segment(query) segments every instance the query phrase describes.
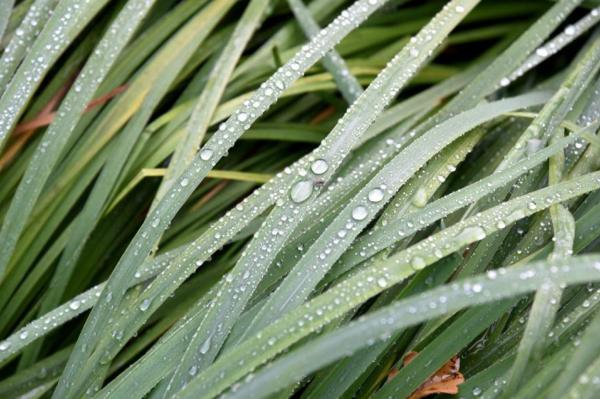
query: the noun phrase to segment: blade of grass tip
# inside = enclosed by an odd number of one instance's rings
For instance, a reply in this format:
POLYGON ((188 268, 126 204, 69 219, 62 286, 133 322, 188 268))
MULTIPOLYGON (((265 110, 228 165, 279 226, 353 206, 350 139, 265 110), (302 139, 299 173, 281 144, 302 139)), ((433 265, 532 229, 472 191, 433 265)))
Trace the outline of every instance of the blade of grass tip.
POLYGON ((102 79, 106 74, 131 37, 153 3, 140 0, 129 2, 100 42, 86 64, 59 108, 55 119, 46 132, 34 155, 14 196, 3 222, 0 234, 2 241, 0 245, 0 281, 10 260, 17 242, 46 181, 57 162, 86 105, 91 101, 102 79))
POLYGON ((313 152, 314 160, 310 169, 311 176, 300 176, 291 184, 290 197, 272 212, 247 248, 233 271, 229 273, 221 295, 217 295, 212 307, 201 323, 170 383, 171 393, 180 389, 194 376, 188 370, 201 370, 209 365, 218 353, 236 318, 242 312, 256 287, 265 275, 267 267, 279 252, 285 242, 301 220, 311 202, 309 200, 318 189, 314 184, 314 179, 328 180, 339 166, 358 138, 421 65, 427 60, 428 56, 475 5, 478 1, 452 1, 393 59, 372 84, 352 105, 346 114, 324 141, 322 145, 313 152), (240 292, 233 301, 225 292, 240 292), (389 86, 383 90, 379 88, 387 82, 389 86), (265 247, 269 249, 265 254, 265 247))
POLYGON ((372 265, 333 287, 300 307, 295 308, 273 323, 220 357, 215 363, 188 383, 182 392, 182 398, 191 395, 212 397, 239 378, 271 358, 285 348, 370 298, 443 257, 512 223, 548 207, 553 204, 594 190, 600 187, 600 173, 591 173, 586 176, 536 191, 492 208, 454 225, 395 255, 382 264, 372 265), (498 220, 503 221, 504 225, 498 226, 498 220))
POLYGON ((29 8, 23 20, 19 25, 3 53, 0 59, 0 95, 3 94, 15 71, 25 56, 31 46, 39 35, 52 13, 59 0, 36 0, 29 8))
MULTIPOLYGON (((89 289, 24 326, 0 342, 0 365, 4 363, 32 343, 81 314, 90 309, 95 305, 106 282, 104 282, 89 289)), ((183 248, 177 248, 149 260, 142 265, 139 270, 135 272, 135 278, 130 287, 139 284, 156 276, 171 261, 181 252, 183 248)))
MULTIPOLYGON (((308 342, 272 363, 272 367, 265 367, 227 391, 225 396, 230 399, 249 397, 261 398, 333 362, 375 342, 386 339, 391 333, 452 311, 516 296, 535 290, 539 285, 547 281, 565 284, 573 284, 600 279, 598 256, 583 256, 573 259, 550 262, 546 261, 499 271, 496 275, 480 276, 466 280, 461 284, 446 285, 397 302, 327 334, 308 342)), ((194 392, 187 388, 178 398, 195 397, 183 394, 194 392)), ((212 398, 216 390, 211 390, 206 398, 212 398)))
POLYGON ((504 110, 545 101, 548 96, 521 97, 482 105, 448 120, 417 139, 395 158, 386 165, 351 199, 326 228, 319 239, 303 255, 292 271, 270 297, 247 331, 247 336, 257 331, 286 312, 304 302, 320 280, 356 237, 370 222, 395 192, 417 171, 430 159, 446 146, 471 129, 501 114, 504 110))
POLYGON ((188 122, 186 134, 177 147, 171 159, 165 176, 157 192, 153 205, 153 208, 171 186, 175 177, 179 176, 183 170, 192 160, 202 142, 234 69, 249 41, 268 10, 270 4, 269 0, 253 0, 248 5, 241 18, 206 80, 206 84, 193 110, 188 122))
MULTIPOLYGON (((246 130, 245 126, 249 125, 270 107, 287 87, 352 29, 383 4, 379 0, 360 0, 350 7, 344 15, 337 18, 315 39, 275 73, 253 96, 251 100, 244 104, 225 122, 223 131, 219 130, 209 140, 182 175, 146 219, 126 250, 110 278, 100 300, 88 319, 63 376, 61 388, 58 393, 63 394, 64 384, 82 371, 82 365, 95 348, 98 338, 96 326, 105 324, 110 314, 118 308, 132 274, 132 266, 140 263, 150 252, 156 241, 167 227, 177 212, 208 172, 246 130)), ((138 319, 147 318, 146 312, 130 312, 130 315, 138 319)), ((158 297, 153 306, 159 307, 158 297)), ((169 274, 170 270, 164 273, 165 278, 169 274)))
POLYGON ((600 21, 600 6, 589 12, 587 15, 575 23, 566 27, 562 32, 543 45, 536 49, 534 53, 517 69, 507 78, 511 82, 516 80, 527 72, 555 54, 579 37, 585 33, 600 21))
MULTIPOLYGON (((334 49, 324 56, 322 62, 324 66, 332 75, 340 91, 348 103, 352 104, 355 100, 363 91, 362 87, 356 79, 350 72, 345 62, 339 54, 334 49)), ((310 12, 303 3, 302 0, 288 0, 288 4, 299 24, 307 37, 311 38, 319 34, 320 28, 312 16, 310 12)))
MULTIPOLYGON (((80 4, 80 0, 67 0, 59 3, 46 24, 33 43, 31 48, 4 92, 0 98, 0 150, 2 149, 10 132, 24 111, 28 102, 54 63, 77 36, 103 7, 107 4, 108 0, 101 0, 80 4)), ((5 254, 1 252, 0 258, 4 258, 5 254)))
POLYGON ((5 32, 11 15, 13 10, 14 0, 1 0, 0 3, 0 41, 4 36, 5 32))

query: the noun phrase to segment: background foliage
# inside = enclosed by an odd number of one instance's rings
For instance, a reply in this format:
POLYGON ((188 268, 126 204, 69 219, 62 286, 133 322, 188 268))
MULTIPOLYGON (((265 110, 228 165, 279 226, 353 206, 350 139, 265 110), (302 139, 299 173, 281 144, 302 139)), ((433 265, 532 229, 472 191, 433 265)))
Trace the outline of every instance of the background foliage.
POLYGON ((600 7, 596 1, 392 0, 246 0, 0 0, 0 398, 214 398, 413 398, 457 390, 461 398, 597 397, 600 390, 600 316, 599 196, 600 40, 600 7))

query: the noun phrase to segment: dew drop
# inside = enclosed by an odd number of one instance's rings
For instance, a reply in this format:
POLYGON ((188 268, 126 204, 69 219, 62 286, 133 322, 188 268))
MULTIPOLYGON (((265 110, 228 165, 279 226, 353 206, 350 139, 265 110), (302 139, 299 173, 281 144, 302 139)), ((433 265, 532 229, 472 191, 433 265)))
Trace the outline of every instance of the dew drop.
POLYGON ((377 279, 377 285, 382 288, 386 287, 388 283, 386 279, 382 277, 381 277, 377 279))
POLYGON ((358 206, 352 210, 352 218, 355 220, 359 221, 364 220, 367 216, 368 213, 366 208, 363 206, 358 206))
POLYGON ((384 191, 379 188, 375 188, 368 193, 368 200, 374 203, 380 202, 384 197, 384 191))
POLYGON ((426 265, 426 263, 424 259, 420 257, 414 257, 411 262, 412 267, 417 270, 419 270, 423 269, 426 265))
POLYGON ((201 149, 200 156, 201 159, 206 161, 212 158, 213 154, 213 150, 207 148, 202 150, 201 149))
POLYGON ((314 174, 318 175, 322 175, 323 174, 327 171, 329 167, 327 162, 325 160, 321 159, 316 159, 311 165, 311 170, 314 174))
POLYGON ((424 207, 427 203, 427 191, 423 188, 419 188, 413 197, 412 201, 413 205, 420 208, 424 207))
POLYGON ((5 351, 10 348, 11 344, 8 342, 2 342, 4 343, 0 343, 0 351, 5 351))
POLYGON ((243 122, 245 122, 248 118, 248 114, 244 113, 245 112, 240 112, 237 116, 238 121, 243 122))
POLYGON ((201 346, 200 351, 201 354, 205 354, 210 350, 211 344, 211 337, 208 337, 201 346))
POLYGON ((69 307, 71 310, 75 310, 79 309, 80 305, 80 302, 76 300, 73 301, 69 303, 69 307))
POLYGON ((147 311, 149 307, 151 302, 149 299, 144 299, 140 305, 139 308, 142 312, 147 311))
POLYGON ((183 178, 180 183, 181 186, 184 187, 188 186, 189 184, 189 179, 185 178, 183 178))
POLYGON ((297 203, 301 203, 307 200, 311 195, 313 191, 313 185, 311 181, 307 180, 301 180, 293 185, 290 191, 290 197, 293 202, 297 203))

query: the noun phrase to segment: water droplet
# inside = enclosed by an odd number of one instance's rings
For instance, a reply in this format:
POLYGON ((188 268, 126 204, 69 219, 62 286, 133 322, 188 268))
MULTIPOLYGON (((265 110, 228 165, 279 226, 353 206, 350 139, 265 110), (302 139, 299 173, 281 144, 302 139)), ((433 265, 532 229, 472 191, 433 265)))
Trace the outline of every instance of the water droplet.
POLYGON ((189 179, 185 178, 183 178, 180 183, 181 186, 184 187, 188 186, 189 184, 189 179))
POLYGON ((367 217, 368 213, 367 209, 363 206, 358 206, 352 210, 352 218, 355 220, 359 221, 363 220, 367 217))
POLYGON ((3 342, 1 343, 0 344, 0 351, 4 351, 10 348, 11 345, 10 342, 3 342))
POLYGON ((212 158, 213 154, 213 150, 207 148, 202 150, 201 149, 200 156, 201 159, 206 161, 212 158))
POLYGON ((509 85, 510 84, 510 80, 507 78, 502 78, 500 81, 500 85, 503 87, 505 87, 509 85))
POLYGON ((386 287, 388 283, 386 279, 382 277, 381 277, 377 279, 377 285, 382 288, 386 287))
POLYGON ((248 118, 248 114, 244 113, 245 112, 240 112, 237 116, 238 121, 243 122, 245 122, 248 118))
POLYGON ((201 347, 200 349, 200 353, 202 354, 206 354, 210 349, 211 343, 211 337, 209 336, 204 342, 201 347))
POLYGON ((80 306, 80 302, 76 300, 73 301, 69 303, 69 308, 73 310, 77 310, 80 306))
POLYGON ((368 200, 374 203, 380 202, 384 197, 384 191, 379 188, 375 188, 368 193, 368 200))
POLYGON ((424 259, 420 257, 414 257, 411 262, 411 265, 414 269, 419 270, 423 269, 427 264, 426 263, 424 259))
POLYGON ((142 312, 147 311, 149 307, 151 302, 149 299, 144 299, 140 305, 139 308, 142 312))
POLYGON ((428 198, 427 191, 423 188, 419 188, 416 192, 414 196, 412 201, 413 205, 420 208, 424 207, 427 203, 428 198))
POLYGON ((20 333, 19 337, 23 340, 27 338, 29 334, 27 331, 22 331, 24 332, 20 333))
POLYGON ((195 376, 197 373, 198 369, 196 365, 192 365, 188 371, 189 375, 191 376, 195 376))
POLYGON ((311 181, 303 180, 298 182, 293 185, 290 191, 290 199, 296 203, 301 203, 307 200, 311 195, 313 191, 313 185, 311 181))
POLYGON ((311 165, 311 170, 314 174, 318 175, 322 175, 323 174, 327 171, 329 167, 327 162, 325 160, 321 159, 316 159, 311 165))

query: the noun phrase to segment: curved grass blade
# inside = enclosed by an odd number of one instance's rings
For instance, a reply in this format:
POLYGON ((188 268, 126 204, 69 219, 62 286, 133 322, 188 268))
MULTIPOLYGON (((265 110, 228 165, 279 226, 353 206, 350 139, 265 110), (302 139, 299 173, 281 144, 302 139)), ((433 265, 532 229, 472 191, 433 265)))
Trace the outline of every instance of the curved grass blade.
MULTIPOLYGON (((323 366, 386 337, 395 331, 456 310, 523 294, 536 289, 539 285, 549 281, 564 284, 576 284, 600 279, 598 256, 581 256, 575 260, 548 261, 501 270, 494 274, 490 274, 465 280, 459 284, 446 285, 400 301, 351 323, 347 326, 322 336, 302 346, 277 360, 269 367, 264 368, 225 394, 227 398, 262 397, 307 375, 323 366), (342 344, 344 350, 330 350, 342 344)), ((179 397, 193 397, 183 395, 179 397)))
POLYGON ((96 92, 100 83, 143 19, 153 3, 141 0, 129 2, 100 42, 60 107, 56 118, 47 131, 38 147, 12 200, 11 205, 4 219, 0 233, 1 242, 0 246, 0 280, 12 256, 16 244, 45 183, 58 160, 83 111, 96 92))
POLYGON ((428 57, 429 49, 434 49, 449 32, 477 2, 453 1, 417 35, 413 43, 405 48, 394 58, 365 92, 350 108, 345 116, 328 136, 320 147, 313 151, 313 161, 310 168, 310 175, 302 174, 294 179, 290 191, 290 198, 282 201, 269 216, 261 228, 256 234, 233 271, 229 273, 225 282, 211 308, 202 321, 193 337, 181 363, 168 385, 166 392, 177 392, 195 373, 189 370, 201 370, 210 364, 219 351, 232 326, 236 315, 240 314, 265 273, 266 269, 300 221, 310 203, 309 199, 318 188, 314 188, 314 179, 328 180, 357 140, 381 111, 428 57), (234 298, 230 298, 229 292, 238 293, 234 298), (435 31, 436 37, 432 37, 435 31))
POLYGON ((438 233, 425 240, 400 252, 382 264, 373 265, 357 273, 301 306, 293 310, 222 356, 211 366, 188 383, 182 392, 180 397, 193 396, 212 397, 244 375, 265 362, 289 346, 372 297, 445 256, 502 228, 554 204, 600 188, 600 173, 596 172, 585 176, 531 193, 489 209, 438 233))
POLYGON ((520 108, 542 103, 548 98, 545 94, 531 94, 480 106, 449 119, 417 139, 378 172, 349 202, 326 228, 321 235, 322 239, 316 241, 268 300, 247 331, 247 336, 254 333, 305 301, 318 283, 361 231, 366 227, 395 192, 432 157, 463 134, 483 123, 516 108, 520 108))
MULTIPOLYGON (((337 18, 315 39, 275 73, 253 96, 247 104, 243 104, 223 126, 223 130, 212 136, 193 161, 146 219, 126 250, 108 281, 99 302, 92 311, 80 336, 55 395, 61 396, 67 393, 65 384, 75 378, 83 382, 78 376, 84 369, 83 365, 95 349, 99 338, 96 333, 96 326, 103 325, 118 308, 132 277, 132 267, 141 263, 151 250, 179 209, 210 170, 235 142, 248 126, 270 107, 287 87, 312 65, 338 41, 379 7, 383 3, 372 0, 358 0, 344 15, 337 18)), ((130 315, 139 319, 146 319, 146 315, 142 312, 130 315)), ((159 303, 157 299, 149 309, 152 313, 159 303)), ((95 356, 104 356, 104 352, 100 353, 96 352, 95 356)), ((166 270, 163 275, 168 276, 171 270, 166 270)), ((95 362, 86 362, 91 366, 95 362)))
POLYGON ((600 21, 600 7, 592 10, 584 17, 575 23, 566 27, 564 31, 540 47, 524 62, 522 66, 515 70, 507 79, 509 81, 503 81, 501 85, 506 86, 517 79, 522 76, 528 71, 534 68, 548 58, 560 51, 560 50, 585 33, 600 21))

